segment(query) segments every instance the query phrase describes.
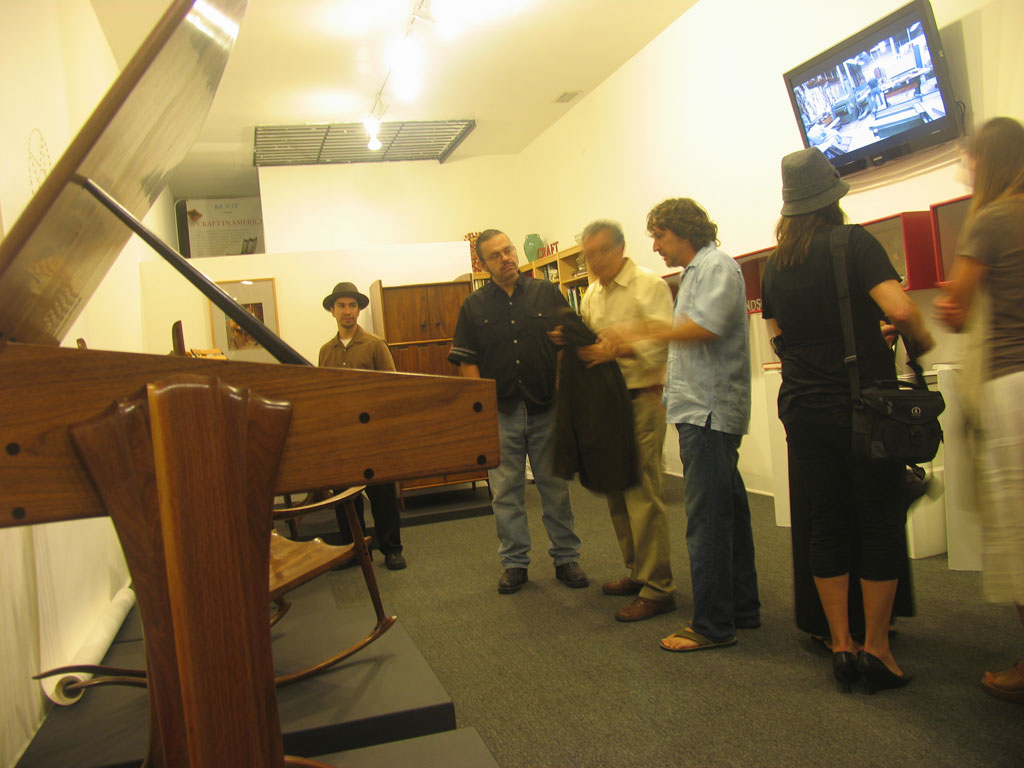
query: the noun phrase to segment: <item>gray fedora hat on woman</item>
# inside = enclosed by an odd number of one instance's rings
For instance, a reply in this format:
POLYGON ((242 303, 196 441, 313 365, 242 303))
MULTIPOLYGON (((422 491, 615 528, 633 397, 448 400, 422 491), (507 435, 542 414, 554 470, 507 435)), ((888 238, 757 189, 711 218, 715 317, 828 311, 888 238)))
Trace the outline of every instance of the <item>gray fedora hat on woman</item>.
POLYGON ((840 179, 838 171, 832 166, 822 152, 816 148, 809 148, 785 156, 782 160, 782 174, 783 186, 782 195, 784 202, 781 213, 784 217, 810 213, 824 208, 840 199, 849 191, 850 187, 848 183, 840 179))
POLYGON ((331 294, 324 298, 323 305, 326 310, 331 311, 335 302, 339 298, 346 297, 356 299, 358 305, 360 309, 364 309, 369 303, 368 297, 360 293, 352 282, 341 282, 336 285, 331 294))

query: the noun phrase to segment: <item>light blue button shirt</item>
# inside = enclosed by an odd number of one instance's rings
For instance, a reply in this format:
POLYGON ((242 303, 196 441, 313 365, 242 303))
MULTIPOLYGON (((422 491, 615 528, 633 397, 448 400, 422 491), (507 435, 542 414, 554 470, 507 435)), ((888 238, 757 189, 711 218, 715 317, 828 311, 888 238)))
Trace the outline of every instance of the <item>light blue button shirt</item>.
POLYGON ((739 265, 724 252, 710 244, 698 251, 682 275, 673 313, 673 322, 676 327, 688 319, 719 337, 707 342, 670 342, 667 366, 667 380, 664 397, 668 423, 684 423, 703 426, 711 415, 711 429, 731 434, 745 434, 748 430, 750 414, 750 375, 748 325, 745 300, 746 294, 744 282, 739 265))

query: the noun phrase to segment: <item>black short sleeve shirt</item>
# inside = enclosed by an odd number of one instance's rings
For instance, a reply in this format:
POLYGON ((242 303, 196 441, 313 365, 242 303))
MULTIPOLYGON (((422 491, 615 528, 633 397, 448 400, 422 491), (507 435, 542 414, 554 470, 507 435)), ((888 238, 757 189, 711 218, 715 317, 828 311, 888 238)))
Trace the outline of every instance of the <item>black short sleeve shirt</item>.
MULTIPOLYGON (((782 367, 783 381, 779 397, 779 416, 785 422, 796 406, 811 408, 850 407, 849 377, 843 365, 844 347, 829 241, 830 227, 824 227, 814 235, 807 261, 780 270, 771 258, 765 269, 762 290, 763 319, 776 319, 782 331, 782 367)), ((876 380, 895 379, 894 357, 881 335, 879 325, 883 314, 868 292, 882 281, 900 279, 879 241, 859 225, 851 229, 847 250, 847 268, 860 380, 865 385, 876 380)))
POLYGON ((498 409, 508 414, 523 401, 529 413, 541 413, 554 405, 557 358, 557 347, 548 339, 547 332, 553 328, 553 313, 556 308, 569 306, 556 284, 521 275, 517 280, 511 296, 491 281, 466 298, 461 308, 448 360, 455 364, 470 363, 478 366, 482 377, 496 380, 498 409))

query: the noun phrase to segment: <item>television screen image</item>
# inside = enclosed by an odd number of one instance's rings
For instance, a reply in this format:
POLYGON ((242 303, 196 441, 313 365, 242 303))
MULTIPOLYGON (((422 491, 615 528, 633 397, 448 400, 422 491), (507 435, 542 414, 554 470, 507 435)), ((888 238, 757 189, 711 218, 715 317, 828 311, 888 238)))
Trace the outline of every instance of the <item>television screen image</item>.
POLYGON ((917 0, 784 75, 805 145, 819 148, 842 173, 851 172, 956 137, 959 132, 949 108, 953 101, 941 45, 927 1, 917 0))

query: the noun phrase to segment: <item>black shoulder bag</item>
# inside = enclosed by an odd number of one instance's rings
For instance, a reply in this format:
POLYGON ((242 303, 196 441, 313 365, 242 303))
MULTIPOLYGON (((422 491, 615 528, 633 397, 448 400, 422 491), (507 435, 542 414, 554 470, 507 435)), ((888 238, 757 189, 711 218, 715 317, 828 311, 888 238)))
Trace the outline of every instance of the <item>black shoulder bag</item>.
POLYGON ((846 262, 846 255, 850 227, 838 226, 830 233, 830 246, 845 349, 844 364, 849 376, 852 405, 852 453, 869 460, 893 460, 910 464, 932 461, 943 437, 938 417, 946 407, 941 393, 928 390, 921 367, 908 348, 908 364, 917 379, 914 383, 900 380, 877 381, 873 386, 862 387, 859 376, 846 262))

